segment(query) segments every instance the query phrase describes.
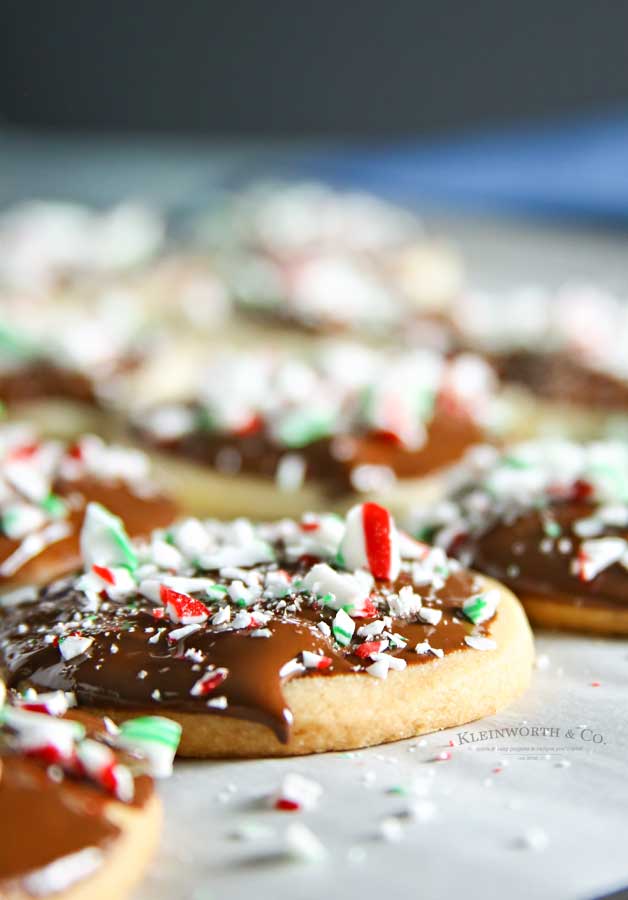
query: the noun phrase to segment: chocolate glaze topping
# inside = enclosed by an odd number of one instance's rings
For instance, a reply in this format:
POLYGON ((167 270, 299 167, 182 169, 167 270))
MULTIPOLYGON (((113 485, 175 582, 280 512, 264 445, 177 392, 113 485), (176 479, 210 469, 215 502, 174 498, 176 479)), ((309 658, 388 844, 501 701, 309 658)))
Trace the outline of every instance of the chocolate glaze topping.
MULTIPOLYGON (((56 893, 89 876, 102 865, 112 844, 120 836, 120 829, 107 815, 113 798, 94 782, 74 774, 64 773, 58 766, 51 768, 46 759, 11 747, 10 740, 3 744, 6 733, 0 738, 0 892, 23 891, 39 896, 56 893), (63 869, 56 868, 53 876, 45 871, 48 866, 62 863, 63 869)), ((145 805, 153 791, 152 778, 139 773, 133 778, 134 790, 132 805, 138 807, 145 805)), ((82 722, 90 738, 100 740, 105 733, 102 722, 79 713, 68 716, 82 722)), ((124 766, 134 761, 124 752, 114 751, 116 760, 124 766)))
POLYGON ((23 585, 48 583, 56 578, 76 570, 80 565, 79 535, 87 504, 92 501, 100 503, 123 518, 132 537, 148 534, 152 528, 164 526, 174 519, 177 510, 172 501, 157 492, 144 475, 144 466, 148 472, 148 462, 134 450, 127 456, 127 450, 106 444, 91 436, 83 438, 70 448, 51 442, 12 442, 11 434, 17 437, 25 433, 22 426, 10 426, 0 430, 0 447, 6 438, 5 456, 0 465, 0 591, 23 585), (65 536, 45 544, 43 548, 18 566, 7 562, 17 553, 25 540, 55 523, 63 528, 65 536), (54 505, 50 513, 39 522, 36 517, 53 497, 54 505), (28 492, 32 489, 38 490, 39 478, 44 478, 44 496, 36 498, 28 492), (17 459, 18 468, 24 463, 26 467, 16 480, 10 472, 17 459), (11 533, 11 522, 17 518, 17 533, 11 533), (20 516, 27 519, 24 528, 20 528, 20 516), (61 453, 54 462, 50 463, 50 454, 56 455, 61 453), (34 515, 35 519, 29 527, 28 517, 34 515), (6 562, 9 568, 4 572, 2 567, 6 562))
POLYGON ((10 369, 0 374, 0 399, 9 406, 35 400, 55 398, 62 398, 88 404, 95 404, 97 400, 94 384, 86 374, 66 370, 47 361, 42 360, 30 362, 16 369, 10 369))
MULTIPOLYGON (((353 474, 361 466, 376 466, 388 469, 399 478, 418 478, 454 463, 471 446, 483 440, 485 431, 471 417, 460 414, 452 416, 442 411, 438 411, 427 427, 426 441, 416 450, 403 447, 391 434, 375 432, 319 439, 307 444, 295 451, 305 462, 305 482, 320 482, 331 497, 336 497, 356 490, 353 474)), ((262 425, 251 434, 237 435, 199 428, 191 432, 172 439, 159 439, 153 434, 140 428, 136 431, 149 446, 231 474, 242 473, 275 479, 281 462, 287 452, 262 425)), ((191 407, 192 411, 200 418, 200 409, 191 407)))
POLYGON ((610 373, 596 369, 566 352, 538 352, 530 350, 520 350, 494 357, 493 361, 502 380, 524 386, 539 396, 551 401, 612 411, 625 411, 628 407, 628 383, 610 373))
POLYGON ((484 447, 469 456, 452 478, 452 489, 446 501, 434 510, 416 515, 411 528, 417 535, 430 539, 462 562, 505 583, 517 593, 543 595, 554 602, 622 609, 628 604, 628 451, 623 445, 610 443, 579 445, 568 442, 539 441, 515 447, 502 454, 484 447))
MULTIPOLYGON (((50 545, 26 564, 12 577, 0 577, 0 589, 21 585, 46 583, 77 569, 80 565, 80 554, 79 537, 86 506, 91 501, 99 502, 124 519, 130 535, 136 537, 149 533, 152 528, 164 526, 174 519, 176 512, 174 503, 158 493, 140 497, 129 486, 120 481, 106 482, 91 478, 86 478, 76 482, 59 481, 54 486, 55 495, 71 501, 71 511, 67 521, 71 532, 67 537, 50 545)), ((0 564, 18 549, 20 542, 6 537, 0 531, 0 564)))
MULTIPOLYGON (((145 598, 155 590, 149 579, 157 577, 180 590, 187 586, 163 572, 151 575, 121 599, 102 598, 96 608, 74 582, 52 585, 33 602, 5 609, 0 620, 0 660, 9 686, 73 690, 80 703, 99 708, 149 709, 155 712, 173 710, 230 716, 264 724, 287 743, 292 718, 281 687, 291 677, 334 676, 356 672, 369 679, 368 669, 378 657, 394 658, 391 668, 425 663, 442 654, 469 649, 465 637, 490 634, 490 617, 475 626, 463 612, 463 604, 482 590, 476 578, 440 552, 403 538, 402 556, 409 548, 415 559, 405 558, 394 581, 372 578, 361 608, 350 610, 355 631, 344 643, 334 627, 342 604, 324 588, 306 587, 308 575, 321 559, 333 560, 333 554, 312 543, 312 533, 332 526, 342 533, 342 523, 332 517, 309 518, 303 525, 285 522, 251 531, 251 540, 262 534, 272 540, 269 563, 225 565, 234 548, 219 548, 215 564, 205 553, 186 573, 210 579, 206 585, 190 584, 188 594, 200 600, 211 618, 185 631, 186 615, 173 616, 169 607, 145 598), (92 639, 84 653, 63 660, 58 641, 70 633, 92 639), (272 584, 278 580, 286 586, 278 591, 272 584), (201 683, 214 680, 204 691, 201 683)), ((339 572, 356 587, 355 576, 336 567, 324 570, 323 581, 339 572)), ((208 523, 208 530, 238 527, 208 523)), ((175 531, 168 536, 175 547, 181 544, 175 531)), ((239 545, 245 554, 251 542, 247 538, 239 545)))
POLYGON ((45 768, 35 761, 19 756, 5 756, 0 759, 0 806, 2 810, 0 825, 0 887, 18 886, 20 881, 53 863, 89 848, 104 850, 119 836, 119 828, 104 816, 108 798, 86 783, 75 783, 64 780, 59 783, 48 777, 45 768))
MULTIPOLYGON (((628 570, 618 562, 606 568, 591 580, 584 580, 574 569, 573 563, 582 553, 583 539, 573 531, 574 523, 595 514, 595 506, 582 501, 565 502, 552 505, 550 514, 534 511, 521 515, 513 522, 497 524, 481 536, 468 542, 461 541, 452 549, 453 555, 469 560, 473 567, 507 584, 515 592, 545 595, 553 601, 600 607, 625 609, 628 604, 628 570), (548 522, 556 523, 561 532, 558 538, 547 537, 548 522)), ((628 542, 628 528, 606 527, 604 536, 619 536, 628 542)))
POLYGON ((484 361, 470 354, 447 356, 432 350, 377 351, 349 343, 327 342, 308 358, 278 352, 232 353, 214 361, 199 384, 197 395, 184 404, 164 404, 145 411, 136 421, 136 432, 147 444, 229 474, 246 473, 276 480, 283 490, 296 490, 303 481, 320 483, 332 496, 386 489, 396 478, 418 478, 455 462, 468 447, 485 437, 495 385, 494 372, 484 361))

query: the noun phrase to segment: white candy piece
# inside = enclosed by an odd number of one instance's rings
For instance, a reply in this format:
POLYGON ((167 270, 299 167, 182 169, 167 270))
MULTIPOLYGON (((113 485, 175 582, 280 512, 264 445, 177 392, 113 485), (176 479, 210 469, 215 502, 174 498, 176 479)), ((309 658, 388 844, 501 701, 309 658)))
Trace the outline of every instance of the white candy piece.
POLYGON ((416 653, 423 655, 430 653, 438 658, 442 658, 444 655, 443 649, 439 648, 435 648, 430 645, 429 641, 426 640, 418 644, 414 648, 416 653))
POLYGON ((2 516, 2 527, 6 536, 12 540, 20 540, 28 534, 37 530, 42 527, 46 520, 46 516, 42 509, 29 503, 15 503, 7 506, 3 509, 2 516))
POLYGON ((363 615, 365 603, 368 599, 372 585, 372 578, 366 573, 357 573, 351 574, 338 572, 325 563, 318 563, 311 568, 302 581, 302 587, 319 597, 331 595, 326 604, 336 610, 350 605, 352 615, 363 615))
POLYGON ((68 661, 78 656, 83 654, 90 648, 94 641, 94 638, 75 635, 70 635, 59 641, 59 650, 64 660, 68 661))
POLYGON ((323 844, 311 830, 301 823, 293 823, 286 829, 285 836, 285 841, 286 851, 288 855, 298 861, 311 862, 321 861, 327 856, 327 852, 323 844))
POLYGON ((367 673, 372 676, 383 680, 387 679, 389 667, 385 658, 381 658, 366 668, 367 673))
POLYGON ((418 616, 421 621, 434 626, 438 624, 442 617, 442 610, 441 610, 423 606, 418 612, 418 616))
POLYGON ((466 644, 472 648, 481 651, 490 651, 496 649, 497 645, 496 641, 487 637, 479 635, 467 635, 464 639, 466 644))
POLYGON ((189 624, 173 630, 168 633, 168 638, 170 641, 177 642, 197 632, 201 628, 201 624, 189 624))
POLYGON ((211 621, 212 625, 218 626, 221 625, 225 625, 230 622, 231 616, 231 606, 226 605, 220 608, 219 608, 217 612, 212 616, 211 621))
POLYGON ((422 605, 422 600, 421 596, 415 593, 409 584, 400 589, 397 595, 391 595, 388 599, 389 607, 391 614, 399 618, 410 618, 416 615, 420 612, 422 605))
POLYGON ((407 663, 404 659, 395 657, 385 653, 379 652, 370 655, 375 661, 365 669, 367 673, 375 677, 382 679, 386 679, 388 675, 389 670, 402 671, 406 668, 407 663))

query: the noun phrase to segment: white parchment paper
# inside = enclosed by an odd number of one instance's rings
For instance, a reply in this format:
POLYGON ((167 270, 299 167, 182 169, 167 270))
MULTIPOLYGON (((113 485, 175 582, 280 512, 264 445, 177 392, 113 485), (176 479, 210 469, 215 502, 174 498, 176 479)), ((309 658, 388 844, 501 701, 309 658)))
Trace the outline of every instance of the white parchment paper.
POLYGON ((553 898, 588 898, 628 883, 628 641, 547 634, 536 637, 540 660, 531 689, 514 707, 490 719, 426 737, 348 754, 336 753, 290 760, 177 763, 174 777, 161 786, 167 820, 161 851, 138 895, 142 900, 260 898, 335 898, 370 900, 383 897, 553 898), (317 781, 325 790, 316 810, 292 813, 273 810, 268 798, 287 772, 297 772, 317 781), (288 858, 284 831, 294 821, 304 822, 323 842, 328 855, 313 863, 288 858), (486 732, 506 726, 521 732, 511 737, 491 738, 486 732), (536 727, 540 736, 527 735, 536 727))

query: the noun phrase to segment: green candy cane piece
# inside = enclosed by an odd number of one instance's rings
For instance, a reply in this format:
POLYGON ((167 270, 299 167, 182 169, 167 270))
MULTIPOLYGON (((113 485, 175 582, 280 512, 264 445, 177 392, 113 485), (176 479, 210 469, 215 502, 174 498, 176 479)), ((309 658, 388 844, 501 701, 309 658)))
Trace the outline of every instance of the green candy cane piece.
POLYGON ((336 614, 332 623, 332 630, 335 640, 342 646, 347 646, 352 639, 355 628, 355 623, 350 617, 344 609, 339 609, 336 614))
POLYGON ((93 564, 108 566, 124 566, 132 570, 136 569, 138 564, 138 558, 121 519, 110 512, 99 503, 92 502, 88 504, 81 534, 81 551, 86 568, 91 568, 93 564))
POLYGON ((605 480, 612 488, 616 495, 618 502, 628 502, 628 480, 623 471, 609 464, 599 463, 595 463, 590 466, 587 473, 593 477, 593 480, 605 480))
POLYGON ((165 777, 172 773, 172 762, 178 748, 182 729, 178 723, 165 717, 153 716, 146 716, 128 720, 122 724, 116 742, 120 747, 143 754, 147 759, 150 765, 151 774, 157 777, 165 777))
POLYGON ((67 506, 63 499, 54 493, 50 493, 40 504, 42 509, 52 518, 61 518, 65 516, 67 512, 67 506))
POLYGON ((287 415, 279 425, 278 434, 281 443, 292 448, 301 448, 330 435, 332 431, 333 420, 332 416, 314 411, 309 414, 298 412, 287 415))
POLYGON ((31 358, 37 354, 37 346, 18 332, 14 331, 8 326, 0 324, 0 350, 17 361, 31 358))
POLYGON ((463 607, 464 614, 472 623, 477 624, 483 620, 487 607, 487 603, 482 595, 478 595, 465 601, 463 607))

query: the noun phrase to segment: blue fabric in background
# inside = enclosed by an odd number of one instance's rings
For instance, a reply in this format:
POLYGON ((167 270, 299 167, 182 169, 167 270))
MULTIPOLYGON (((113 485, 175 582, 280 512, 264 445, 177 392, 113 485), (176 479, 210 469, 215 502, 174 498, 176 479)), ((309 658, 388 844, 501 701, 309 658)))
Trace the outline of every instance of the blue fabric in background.
POLYGON ((302 173, 352 187, 375 191, 397 201, 467 209, 471 211, 494 211, 598 220, 628 226, 628 110, 617 113, 558 123, 515 128, 472 136, 434 140, 400 142, 369 147, 348 145, 342 150, 327 152, 302 160, 302 173))

